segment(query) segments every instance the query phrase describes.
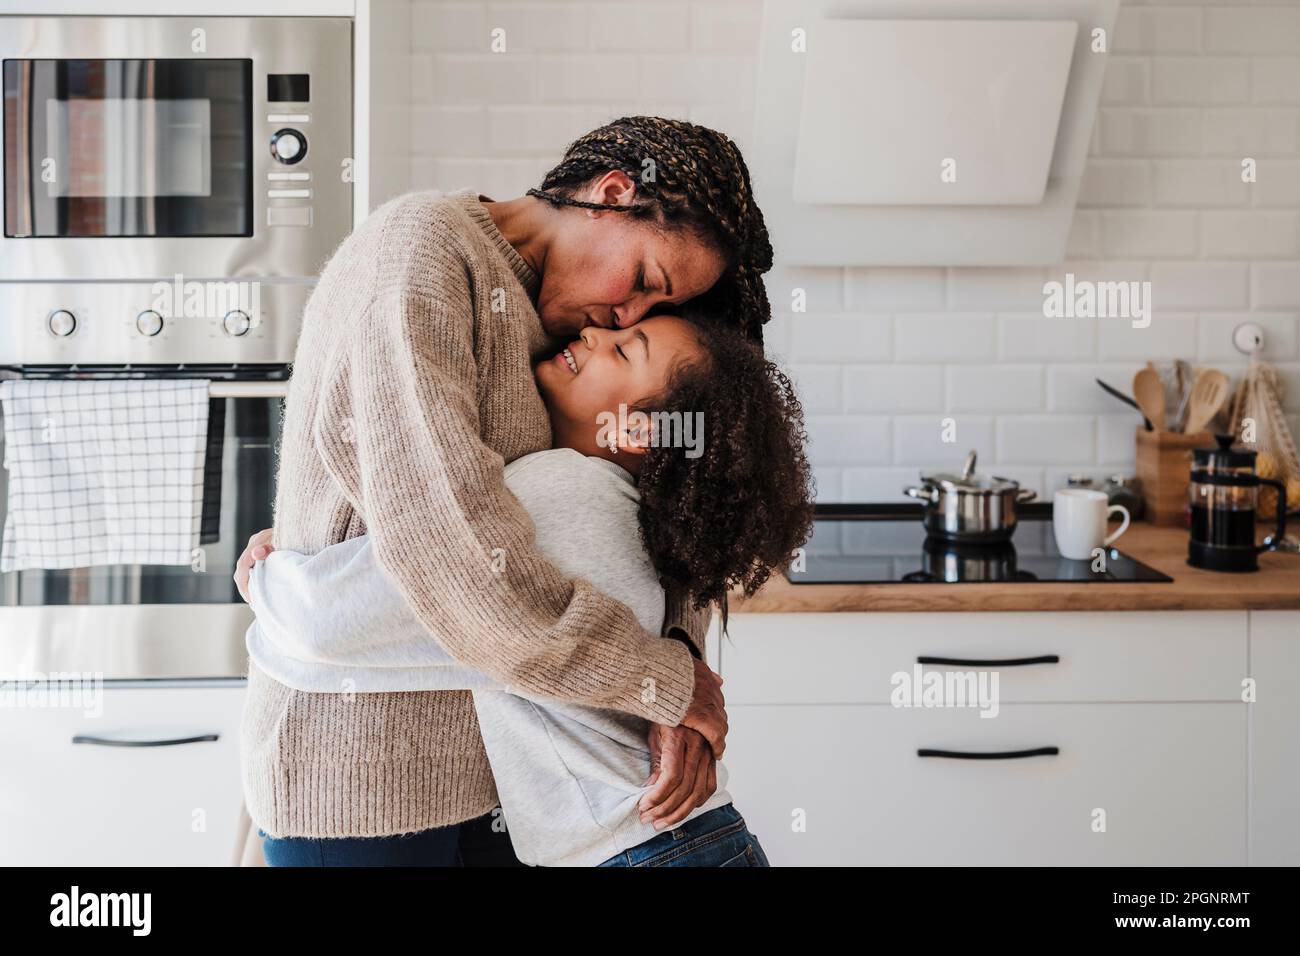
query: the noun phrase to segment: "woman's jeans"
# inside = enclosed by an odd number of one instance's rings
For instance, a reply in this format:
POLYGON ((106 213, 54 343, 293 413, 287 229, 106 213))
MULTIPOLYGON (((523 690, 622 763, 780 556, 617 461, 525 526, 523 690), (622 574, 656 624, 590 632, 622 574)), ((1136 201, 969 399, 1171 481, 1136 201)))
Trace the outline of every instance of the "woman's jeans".
POLYGON ((271 838, 261 831, 266 862, 270 867, 396 867, 523 866, 514 855, 507 833, 492 828, 493 813, 463 823, 399 836, 367 838, 311 838, 303 837, 271 838))
POLYGON ((667 831, 602 863, 601 867, 768 867, 769 863, 756 837, 749 832, 742 816, 729 804, 686 821, 675 829, 667 831))

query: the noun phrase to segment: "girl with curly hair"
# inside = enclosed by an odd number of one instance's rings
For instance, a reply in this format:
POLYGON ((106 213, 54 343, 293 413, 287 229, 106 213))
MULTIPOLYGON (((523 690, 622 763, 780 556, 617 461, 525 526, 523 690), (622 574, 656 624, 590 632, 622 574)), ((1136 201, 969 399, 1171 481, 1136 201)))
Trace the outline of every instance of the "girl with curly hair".
MULTIPOLYGON (((662 624, 665 588, 688 586, 698 606, 721 605, 724 631, 728 593, 751 594, 805 542, 812 521, 812 491, 800 403, 789 379, 733 327, 663 315, 626 329, 584 328, 575 340, 535 368, 537 383, 550 415, 556 447, 518 459, 506 467, 506 483, 535 525, 536 545, 556 566, 628 605, 648 631, 662 624)), ((725 791, 725 769, 711 798, 669 833, 645 819, 638 806, 656 772, 644 719, 615 710, 574 704, 500 684, 455 662, 407 608, 401 593, 377 562, 368 536, 357 537, 310 556, 280 550, 255 568, 251 582, 259 633, 249 652, 276 679, 309 692, 332 687, 346 674, 362 692, 470 688, 515 854, 531 866, 764 866, 767 858, 725 791)))

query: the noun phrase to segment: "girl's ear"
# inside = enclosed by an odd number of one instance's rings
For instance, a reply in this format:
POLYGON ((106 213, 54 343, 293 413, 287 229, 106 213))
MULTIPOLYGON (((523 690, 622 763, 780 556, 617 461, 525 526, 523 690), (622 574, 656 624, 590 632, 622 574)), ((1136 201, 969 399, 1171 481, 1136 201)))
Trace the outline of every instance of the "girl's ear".
POLYGON ((633 412, 628 415, 625 429, 618 432, 618 438, 616 452, 621 453, 625 452, 634 455, 643 455, 652 446, 654 429, 650 417, 641 412, 633 412))

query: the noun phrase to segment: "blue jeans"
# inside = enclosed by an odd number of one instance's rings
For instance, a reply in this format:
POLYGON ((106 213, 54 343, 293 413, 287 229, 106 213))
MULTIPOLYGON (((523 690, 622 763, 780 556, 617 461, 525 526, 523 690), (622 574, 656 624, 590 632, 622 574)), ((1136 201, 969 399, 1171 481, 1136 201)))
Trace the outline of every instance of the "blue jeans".
POLYGON ((404 835, 372 838, 349 838, 269 837, 259 829, 267 865, 273 867, 436 867, 523 866, 514 855, 507 833, 493 828, 490 814, 458 824, 404 835))
POLYGON ((728 804, 686 821, 675 829, 663 832, 649 840, 602 863, 601 867, 768 867, 769 863, 756 837, 749 832, 743 818, 733 806, 728 804))

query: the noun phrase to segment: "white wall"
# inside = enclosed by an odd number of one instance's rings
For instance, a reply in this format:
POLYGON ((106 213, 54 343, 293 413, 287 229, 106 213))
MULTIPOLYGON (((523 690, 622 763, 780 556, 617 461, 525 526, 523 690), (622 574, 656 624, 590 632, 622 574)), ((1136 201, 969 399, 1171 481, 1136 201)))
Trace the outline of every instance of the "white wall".
MULTIPOLYGON (((1239 370, 1245 361, 1231 349, 1230 330, 1248 315, 1267 329, 1267 358, 1281 366, 1290 384, 1286 405, 1300 431, 1300 116, 1300 2, 1139 3, 1125 0, 1114 35, 1105 88, 1066 264, 1054 269, 780 269, 780 259, 768 285, 775 310, 788 309, 793 287, 807 290, 808 313, 775 317, 767 341, 798 376, 808 414, 822 501, 888 499, 923 466, 954 466, 970 446, 980 449, 982 464, 1042 490, 1063 484, 1066 473, 1132 470, 1134 417, 1094 386, 1098 375, 1125 389, 1143 360, 1181 357, 1239 370), (1051 320, 1041 316, 1043 282, 1068 271, 1082 277, 1151 280, 1156 315, 1150 328, 1134 331, 1127 320, 1051 320), (949 414, 957 420, 957 446, 939 444, 940 420, 949 414), (1243 156, 1258 159, 1258 183, 1239 181, 1243 156)), ((492 196, 514 196, 538 182, 569 140, 612 117, 637 112, 683 117, 722 129, 744 148, 751 140, 760 0, 487 3, 413 0, 410 23, 410 172, 412 188, 473 186, 492 196), (492 29, 504 28, 508 53, 489 52, 492 29)))

